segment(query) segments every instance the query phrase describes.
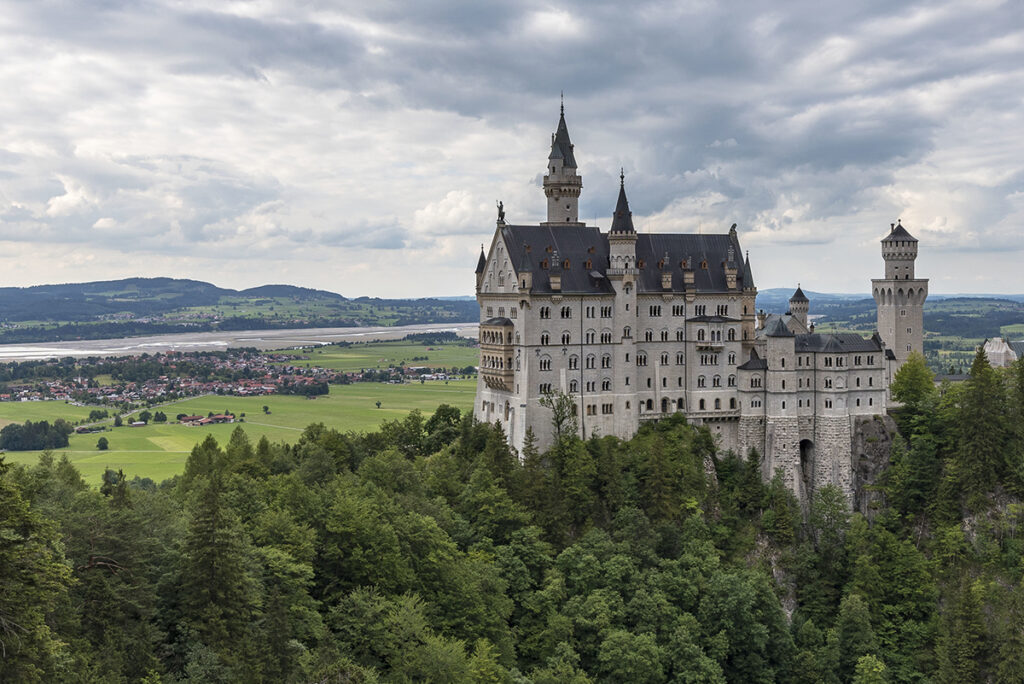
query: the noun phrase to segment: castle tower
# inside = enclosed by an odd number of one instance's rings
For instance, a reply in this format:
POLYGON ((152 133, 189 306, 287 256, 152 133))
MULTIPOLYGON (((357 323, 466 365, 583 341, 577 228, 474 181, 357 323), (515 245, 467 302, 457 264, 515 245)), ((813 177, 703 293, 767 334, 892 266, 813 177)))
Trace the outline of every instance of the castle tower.
POLYGON ((636 259, 636 247, 637 235, 632 220, 632 216, 624 188, 624 172, 620 171, 620 190, 610 229, 608 234, 610 265, 609 276, 616 275, 623 275, 628 272, 635 275, 636 259))
POLYGON ((789 300, 789 312, 794 318, 798 320, 802 327, 806 330, 808 324, 809 300, 804 294, 798 283, 798 288, 789 300))
POLYGON ((877 330, 888 349, 892 351, 896 361, 890 367, 890 380, 911 352, 923 353, 923 307, 928 291, 928 280, 915 278, 914 270, 918 249, 918 241, 899 223, 891 225, 890 233, 881 241, 882 253, 885 264, 885 278, 872 280, 873 294, 877 307, 877 330))
POLYGON ((577 173, 577 165, 574 156, 574 147, 570 140, 565 120, 563 103, 560 110, 560 117, 556 133, 552 137, 551 151, 549 155, 546 173, 543 179, 543 185, 548 207, 546 224, 579 224, 578 215, 578 203, 582 185, 582 179, 577 173))

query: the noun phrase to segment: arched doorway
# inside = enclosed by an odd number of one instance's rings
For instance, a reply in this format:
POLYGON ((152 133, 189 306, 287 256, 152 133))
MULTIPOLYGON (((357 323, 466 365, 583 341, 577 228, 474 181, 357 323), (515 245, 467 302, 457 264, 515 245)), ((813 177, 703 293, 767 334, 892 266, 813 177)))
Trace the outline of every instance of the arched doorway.
POLYGON ((804 495, 809 502, 813 489, 815 461, 815 446, 813 442, 805 439, 801 441, 799 445, 800 451, 800 463, 804 495))

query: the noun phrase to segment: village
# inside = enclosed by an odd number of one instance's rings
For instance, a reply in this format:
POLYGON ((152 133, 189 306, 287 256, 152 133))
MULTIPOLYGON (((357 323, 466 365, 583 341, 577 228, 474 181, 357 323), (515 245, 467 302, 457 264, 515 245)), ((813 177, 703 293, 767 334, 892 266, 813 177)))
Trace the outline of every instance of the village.
POLYGON ((91 358, 74 361, 68 359, 5 365, 0 392, 0 402, 61 401, 79 405, 115 406, 127 409, 140 406, 150 406, 202 395, 254 396, 275 395, 299 395, 311 398, 328 393, 330 385, 370 382, 401 383, 415 381, 459 379, 458 370, 397 364, 384 368, 349 370, 334 370, 302 362, 310 360, 301 353, 262 352, 252 349, 236 349, 223 352, 173 352, 133 357, 91 358), (33 377, 19 377, 30 372, 33 377))

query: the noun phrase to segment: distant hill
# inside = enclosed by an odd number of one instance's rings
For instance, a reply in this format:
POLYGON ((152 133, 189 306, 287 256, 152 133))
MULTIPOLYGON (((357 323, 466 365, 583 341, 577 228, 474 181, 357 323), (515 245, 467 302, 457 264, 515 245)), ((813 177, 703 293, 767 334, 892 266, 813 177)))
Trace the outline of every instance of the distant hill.
POLYGON ((111 281, 0 288, 0 343, 87 339, 201 331, 317 327, 341 327, 477 321, 478 309, 474 300, 347 298, 339 294, 322 290, 278 284, 272 284, 240 290, 220 287, 196 280, 165 278, 131 278, 111 281))

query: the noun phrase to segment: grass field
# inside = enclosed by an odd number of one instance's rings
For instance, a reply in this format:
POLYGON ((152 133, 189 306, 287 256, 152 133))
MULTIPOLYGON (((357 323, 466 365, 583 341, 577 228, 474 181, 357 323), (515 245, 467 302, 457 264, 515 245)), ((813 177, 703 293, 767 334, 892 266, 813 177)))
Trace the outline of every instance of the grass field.
POLYGON ((62 401, 30 401, 26 402, 0 402, 0 428, 13 422, 22 423, 29 421, 35 422, 45 420, 51 423, 57 419, 62 418, 70 422, 87 419, 91 410, 104 407, 89 407, 67 404, 62 401))
MULTIPOLYGON (((226 443, 232 431, 240 424, 253 442, 264 436, 275 442, 294 442, 306 425, 319 422, 342 431, 366 431, 375 429, 384 421, 404 418, 411 410, 418 409, 428 416, 443 402, 464 410, 471 408, 475 391, 475 380, 397 385, 366 383, 332 387, 329 395, 313 400, 291 396, 242 397, 212 396, 189 399, 159 408, 171 418, 180 413, 205 414, 229 411, 238 416, 245 412, 244 423, 191 428, 178 424, 151 424, 141 428, 120 427, 101 434, 71 435, 68 449, 56 451, 57 458, 65 452, 89 483, 98 485, 104 469, 123 469, 127 476, 149 477, 158 482, 181 472, 187 455, 195 444, 211 434, 222 444, 226 443), (111 448, 106 451, 98 451, 95 444, 100 436, 106 436, 111 448), (264 404, 270 408, 269 415, 262 412, 264 404)), ((30 420, 86 417, 90 409, 57 402, 0 402, 0 424, 30 420), (71 415, 73 408, 80 413, 71 415)), ((36 463, 39 452, 7 452, 3 457, 10 463, 36 463)))
POLYGON ((355 344, 347 347, 335 346, 324 346, 302 355, 309 356, 309 360, 297 362, 342 371, 357 371, 363 369, 386 368, 404 361, 406 366, 423 366, 451 368, 456 367, 461 368, 477 364, 479 360, 479 350, 475 347, 452 345, 428 346, 397 341, 368 344, 355 344), (421 359, 413 362, 414 357, 421 359))

